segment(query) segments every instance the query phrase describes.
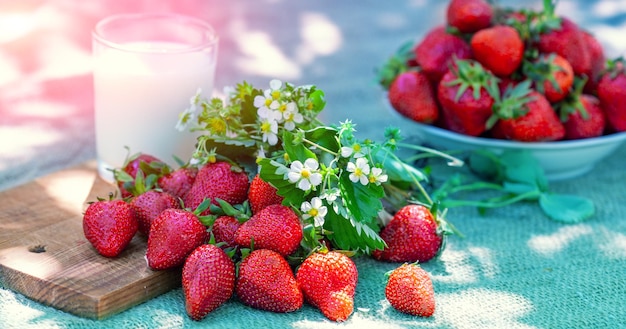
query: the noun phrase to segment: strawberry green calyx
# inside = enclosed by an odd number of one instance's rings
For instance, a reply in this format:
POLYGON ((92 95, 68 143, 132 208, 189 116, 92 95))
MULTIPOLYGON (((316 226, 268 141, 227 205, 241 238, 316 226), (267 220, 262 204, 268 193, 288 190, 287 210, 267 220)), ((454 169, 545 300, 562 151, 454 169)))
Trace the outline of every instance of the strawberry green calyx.
POLYGON ((501 119, 510 119, 520 117, 527 113, 528 109, 526 107, 527 103, 533 100, 530 94, 532 90, 531 88, 532 80, 524 80, 524 81, 514 86, 508 86, 502 97, 497 97, 493 109, 494 114, 489 118, 486 124, 487 128, 490 129, 494 126, 497 121, 501 119))
POLYGON ((545 57, 538 57, 538 60, 533 62, 525 61, 522 65, 522 70, 524 75, 534 81, 536 90, 541 93, 545 93, 544 82, 549 81, 556 90, 561 91, 558 83, 554 75, 558 72, 565 71, 563 67, 555 63, 556 53, 552 53, 545 57))
POLYGON ((614 79, 619 75, 622 74, 626 74, 626 63, 625 59, 621 56, 614 59, 608 59, 606 62, 605 68, 603 72, 601 73, 606 74, 608 74, 612 81, 614 79))
POLYGON ((411 69, 409 62, 415 59, 415 54, 413 50, 415 46, 413 41, 409 41, 401 45, 398 49, 377 72, 377 81, 386 91, 390 86, 393 81, 398 75, 411 69))
POLYGON ((454 60, 452 69, 457 78, 447 83, 447 86, 459 86, 455 97, 455 101, 459 100, 466 90, 470 89, 475 100, 479 99, 481 89, 483 88, 488 92, 491 97, 496 98, 499 92, 497 84, 498 84, 499 79, 497 78, 482 66, 479 62, 472 60, 454 60))
POLYGON ((580 78, 576 77, 575 79, 573 91, 569 93, 567 97, 562 101, 555 105, 555 109, 559 115, 559 117, 562 122, 566 122, 571 115, 577 112, 579 112, 582 118, 586 121, 589 117, 589 114, 586 109, 581 100, 581 96, 583 93, 584 88, 588 78, 584 77, 580 78))

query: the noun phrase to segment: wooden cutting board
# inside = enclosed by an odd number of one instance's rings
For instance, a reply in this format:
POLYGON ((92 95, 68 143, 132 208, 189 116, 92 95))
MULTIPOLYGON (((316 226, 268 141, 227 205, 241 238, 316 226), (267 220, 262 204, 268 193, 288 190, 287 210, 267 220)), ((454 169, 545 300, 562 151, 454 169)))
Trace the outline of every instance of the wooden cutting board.
POLYGON ((95 201, 97 196, 105 197, 116 188, 98 177, 94 163, 90 162, 85 164, 49 175, 13 189, 0 193, 0 281, 2 285, 46 305, 86 318, 101 319, 129 308, 170 290, 180 285, 180 270, 154 271, 148 268, 145 258, 146 238, 139 235, 135 236, 128 248, 118 258, 107 258, 99 255, 85 238, 82 229, 82 214, 86 206, 86 202, 95 201))

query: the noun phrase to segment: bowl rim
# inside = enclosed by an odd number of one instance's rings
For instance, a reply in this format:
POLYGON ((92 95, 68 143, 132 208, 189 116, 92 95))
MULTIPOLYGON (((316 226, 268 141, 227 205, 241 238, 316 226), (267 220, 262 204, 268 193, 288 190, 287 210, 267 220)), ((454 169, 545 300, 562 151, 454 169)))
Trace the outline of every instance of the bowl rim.
POLYGON ((617 143, 626 140, 626 131, 613 133, 597 137, 571 140, 565 140, 545 142, 525 142, 473 136, 465 135, 436 126, 413 121, 419 128, 428 134, 467 144, 471 144, 476 146, 502 148, 529 149, 553 150, 567 148, 578 148, 591 147, 602 144, 617 143))

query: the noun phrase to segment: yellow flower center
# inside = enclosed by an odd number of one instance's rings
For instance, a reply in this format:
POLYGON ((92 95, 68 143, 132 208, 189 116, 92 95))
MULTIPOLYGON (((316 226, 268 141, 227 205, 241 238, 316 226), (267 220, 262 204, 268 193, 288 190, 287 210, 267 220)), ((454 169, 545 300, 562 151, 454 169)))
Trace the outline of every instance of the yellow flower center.
POLYGON ((303 169, 301 172, 301 177, 306 178, 304 179, 308 179, 309 178, 311 174, 309 170, 307 169, 303 169))
POLYGON ((267 99, 266 97, 265 102, 266 107, 269 107, 271 104, 272 103, 272 99, 268 98, 267 99))
POLYGON ((264 134, 265 133, 271 132, 271 124, 268 122, 263 122, 261 125, 261 130, 264 134))
POLYGON ((314 208, 313 208, 309 210, 308 213, 311 217, 314 217, 318 215, 318 210, 314 208))
POLYGON ((361 177, 363 174, 362 169, 360 168, 356 168, 354 173, 357 177, 361 177))
POLYGON ((369 182, 371 183, 375 183, 376 181, 376 177, 374 175, 370 175, 369 178, 369 182))
POLYGON ((360 151, 361 150, 361 146, 358 144, 354 144, 353 147, 353 149, 355 153, 360 151))
POLYGON ((280 96, 280 91, 276 90, 272 91, 271 95, 274 100, 277 100, 280 96))
POLYGON ((278 108, 279 111, 284 113, 286 110, 287 109, 286 104, 281 104, 278 108))
POLYGON ((226 124, 221 120, 217 118, 213 118, 209 120, 210 131, 216 134, 221 134, 226 132, 226 124))

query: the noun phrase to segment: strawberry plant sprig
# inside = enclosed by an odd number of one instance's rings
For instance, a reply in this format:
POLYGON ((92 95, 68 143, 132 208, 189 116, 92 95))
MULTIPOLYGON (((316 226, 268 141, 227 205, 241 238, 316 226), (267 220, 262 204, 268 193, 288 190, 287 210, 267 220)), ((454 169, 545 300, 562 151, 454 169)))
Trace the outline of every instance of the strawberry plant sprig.
POLYGON ((323 92, 314 86, 296 86, 273 79, 268 89, 256 89, 246 81, 227 91, 226 99, 202 99, 197 95, 191 99, 191 106, 181 114, 177 128, 202 132, 192 159, 201 165, 213 161, 214 157, 224 155, 236 159, 255 159, 256 169, 262 179, 274 186, 285 204, 298 213, 303 223, 304 241, 312 250, 324 237, 338 249, 366 253, 385 247, 385 243, 378 233, 380 229, 379 214, 384 213, 384 200, 392 200, 391 204, 417 198, 427 206, 433 206, 432 200, 420 183, 427 178, 424 173, 399 159, 395 154, 401 137, 398 128, 385 129, 385 142, 379 143, 369 139, 361 140, 355 136, 356 126, 349 119, 337 125, 325 125, 316 118, 326 105, 323 92))

